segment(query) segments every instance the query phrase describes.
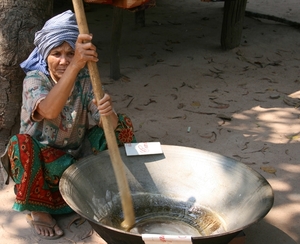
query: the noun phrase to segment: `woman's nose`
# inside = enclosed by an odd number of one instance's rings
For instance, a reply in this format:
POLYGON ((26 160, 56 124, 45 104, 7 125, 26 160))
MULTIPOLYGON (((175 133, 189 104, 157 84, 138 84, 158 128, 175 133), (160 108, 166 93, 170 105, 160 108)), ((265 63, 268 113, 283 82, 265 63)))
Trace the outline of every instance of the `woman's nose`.
POLYGON ((60 60, 60 64, 68 64, 69 62, 68 58, 65 56, 61 56, 60 60))

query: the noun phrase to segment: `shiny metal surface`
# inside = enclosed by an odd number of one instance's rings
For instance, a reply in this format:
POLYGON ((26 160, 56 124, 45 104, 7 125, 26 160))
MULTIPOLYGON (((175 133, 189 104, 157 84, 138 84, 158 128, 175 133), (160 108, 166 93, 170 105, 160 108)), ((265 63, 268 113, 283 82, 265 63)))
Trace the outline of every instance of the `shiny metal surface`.
MULTIPOLYGON (((124 148, 120 148, 120 153, 124 163, 129 184, 132 193, 143 193, 160 194, 168 198, 188 202, 192 201, 196 205, 204 206, 218 213, 226 224, 226 232, 207 236, 196 236, 192 238, 193 243, 220 244, 229 242, 235 235, 248 226, 262 219, 270 210, 274 202, 273 190, 265 178, 247 166, 232 159, 221 155, 197 149, 178 146, 162 145, 163 155, 155 155, 127 157, 124 148)), ((81 160, 68 168, 62 176, 59 187, 63 197, 73 210, 88 220, 101 237, 108 243, 129 243, 136 244, 143 243, 141 235, 129 233, 102 223, 98 222, 103 214, 103 207, 113 196, 118 194, 118 189, 108 152, 107 150, 95 156, 91 156, 81 160)))

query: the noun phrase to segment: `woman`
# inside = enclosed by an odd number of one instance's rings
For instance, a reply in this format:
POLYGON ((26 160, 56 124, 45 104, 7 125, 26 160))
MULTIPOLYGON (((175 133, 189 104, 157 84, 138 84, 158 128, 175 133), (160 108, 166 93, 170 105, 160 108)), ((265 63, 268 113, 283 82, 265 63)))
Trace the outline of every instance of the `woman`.
POLYGON ((4 167, 15 183, 16 200, 13 206, 14 211, 31 211, 26 217, 28 222, 33 226, 37 234, 44 238, 51 239, 58 238, 63 235, 63 231, 56 223, 52 215, 68 213, 72 211, 70 207, 63 200, 58 188, 59 180, 64 170, 78 159, 86 155, 88 151, 91 153, 107 149, 103 130, 101 126, 101 116, 111 116, 110 120, 114 127, 118 144, 135 141, 132 124, 129 118, 124 115, 115 113, 110 96, 106 93, 97 105, 92 92, 89 74, 85 66, 88 61, 98 62, 96 47, 91 43, 92 35, 79 34, 74 14, 69 10, 47 21, 42 29, 36 33, 34 42, 36 47, 27 60, 20 65, 26 73, 23 86, 20 133, 10 139, 5 155, 1 159, 4 167), (97 125, 91 128, 89 118, 93 118, 97 125))

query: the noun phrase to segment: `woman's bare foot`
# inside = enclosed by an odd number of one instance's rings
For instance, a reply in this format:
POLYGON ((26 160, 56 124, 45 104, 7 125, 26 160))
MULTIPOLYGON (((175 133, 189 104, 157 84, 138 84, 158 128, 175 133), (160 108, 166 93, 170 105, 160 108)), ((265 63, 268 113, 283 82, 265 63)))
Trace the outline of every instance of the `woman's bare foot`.
POLYGON ((34 227, 37 234, 47 237, 51 237, 58 236, 58 237, 63 235, 63 232, 61 228, 57 225, 55 221, 50 214, 43 212, 38 212, 32 211, 31 213, 32 223, 34 227))

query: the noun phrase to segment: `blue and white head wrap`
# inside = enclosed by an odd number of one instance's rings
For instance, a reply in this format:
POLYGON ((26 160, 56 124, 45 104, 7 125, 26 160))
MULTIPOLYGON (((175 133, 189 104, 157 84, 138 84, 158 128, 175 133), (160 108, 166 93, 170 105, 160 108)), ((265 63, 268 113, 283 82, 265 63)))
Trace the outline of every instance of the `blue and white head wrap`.
POLYGON ((44 26, 40 31, 36 32, 35 36, 34 43, 36 47, 25 61, 20 64, 21 67, 24 71, 26 73, 33 70, 39 70, 47 75, 49 74, 46 61, 49 54, 52 49, 59 46, 64 42, 67 42, 75 50, 75 44, 79 33, 77 24, 76 19, 74 13, 70 10, 69 10, 55 16, 47 21, 44 26))

